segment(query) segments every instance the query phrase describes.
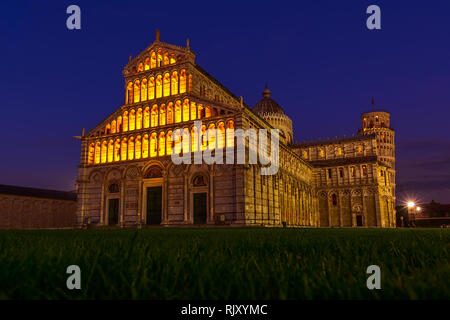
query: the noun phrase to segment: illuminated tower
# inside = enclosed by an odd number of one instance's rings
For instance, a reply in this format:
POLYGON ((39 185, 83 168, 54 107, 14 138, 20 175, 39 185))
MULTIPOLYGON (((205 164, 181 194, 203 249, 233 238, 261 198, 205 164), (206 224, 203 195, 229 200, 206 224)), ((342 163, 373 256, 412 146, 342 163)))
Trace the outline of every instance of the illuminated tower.
POLYGON ((390 125, 390 113, 375 108, 374 101, 372 98, 372 111, 366 112, 361 115, 362 127, 358 132, 359 135, 369 135, 373 134, 376 136, 378 161, 388 167, 389 177, 391 183, 394 187, 393 190, 393 196, 395 199, 395 131, 390 125))

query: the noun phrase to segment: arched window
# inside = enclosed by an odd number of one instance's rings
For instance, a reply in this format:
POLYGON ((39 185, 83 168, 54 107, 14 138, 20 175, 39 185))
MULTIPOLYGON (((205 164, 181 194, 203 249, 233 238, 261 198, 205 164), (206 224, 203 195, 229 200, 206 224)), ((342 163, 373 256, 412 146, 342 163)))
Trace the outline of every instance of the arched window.
POLYGON ((211 117, 211 110, 209 106, 206 106, 205 109, 205 117, 207 118, 211 117))
POLYGON ((321 148, 319 151, 319 154, 321 158, 324 158, 324 149, 321 148))
POLYGON ((141 88, 141 101, 146 101, 147 99, 148 88, 147 87, 147 80, 145 77, 142 81, 141 88))
POLYGON ((106 163, 107 161, 107 142, 105 141, 102 142, 101 153, 101 163, 106 163))
POLYGON ((165 104, 162 104, 160 108, 159 119, 159 125, 162 126, 166 124, 166 109, 165 104))
POLYGON ((221 122, 218 124, 217 137, 217 147, 220 149, 224 148, 225 144, 225 126, 223 122, 221 122))
POLYGON ((178 94, 178 75, 177 71, 175 71, 172 73, 171 84, 171 94, 174 95, 178 94))
POLYGON ((146 107, 144 110, 143 120, 144 126, 144 128, 149 128, 150 124, 150 111, 149 107, 146 107))
POLYGON ((94 162, 94 156, 95 150, 94 143, 91 143, 88 148, 88 164, 93 164, 94 162))
POLYGON ((175 129, 173 133, 174 146, 173 151, 176 154, 180 154, 181 152, 181 140, 182 134, 181 129, 175 129))
POLYGON ((163 82, 164 87, 163 91, 164 95, 164 97, 170 96, 170 74, 165 72, 163 82))
POLYGON ((128 111, 125 111, 123 114, 123 130, 124 132, 128 131, 129 127, 128 126, 129 123, 128 118, 128 111))
POLYGON ((364 165, 362 167, 362 172, 363 176, 367 176, 367 167, 368 166, 364 165))
POLYGON ((141 149, 142 145, 141 136, 137 136, 136 138, 135 145, 135 159, 140 159, 141 157, 141 149))
POLYGON ((343 168, 339 168, 339 176, 340 178, 344 178, 344 169, 343 168))
POLYGON ((162 96, 162 76, 160 75, 158 75, 156 79, 156 98, 161 98, 162 96))
POLYGON ((151 127, 154 127, 158 126, 158 107, 156 104, 152 106, 151 115, 151 127))
POLYGON ((131 137, 128 142, 128 160, 133 160, 134 158, 134 138, 131 137))
POLYGON ((136 80, 134 84, 134 94, 133 92, 134 98, 134 102, 136 103, 140 101, 140 81, 138 80, 136 80))
POLYGON ((189 100, 187 99, 185 99, 183 103, 183 121, 189 121, 189 100))
POLYGON ((145 70, 149 70, 150 68, 150 59, 148 56, 145 60, 144 70, 145 68, 145 70))
POLYGON ((158 166, 151 166, 146 172, 144 177, 147 179, 150 178, 158 178, 162 177, 162 171, 160 167, 158 166))
POLYGON ((148 134, 145 134, 143 138, 142 147, 142 157, 144 158, 148 158, 149 152, 148 154, 149 148, 149 139, 148 134))
POLYGON ((108 152, 107 161, 109 162, 113 162, 114 160, 114 149, 113 151, 114 147, 114 143, 113 140, 110 140, 108 144, 108 152))
POLYGON ((215 125, 212 123, 211 123, 208 128, 208 147, 210 150, 214 150, 216 146, 216 134, 215 125))
POLYGON ((303 155, 302 155, 304 159, 308 159, 308 151, 307 150, 303 150, 303 155))
POLYGON ((127 159, 127 139, 125 138, 123 138, 121 148, 121 160, 123 161, 127 159))
POLYGON ((157 137, 155 132, 151 134, 150 141, 150 157, 156 157, 157 155, 157 137))
POLYGON ((116 139, 116 141, 114 147, 114 161, 120 161, 121 150, 120 149, 121 145, 120 144, 120 139, 116 139))
POLYGON ((177 100, 175 104, 175 123, 180 123, 182 121, 181 118, 182 114, 181 113, 181 101, 179 100, 177 100))
POLYGON ((163 66, 163 60, 162 51, 160 50, 158 50, 157 59, 157 66, 159 67, 163 66))
POLYGON ((155 98, 155 81, 154 77, 150 77, 148 85, 148 100, 151 100, 155 98))
POLYGON ((114 119, 111 123, 111 132, 112 134, 116 133, 116 122, 114 119))
POLYGON ((164 58, 163 56, 164 61, 164 65, 166 66, 170 64, 169 56, 167 52, 165 53, 164 54, 164 58))
POLYGON ((186 92, 186 73, 185 69, 182 69, 180 73, 180 93, 182 94, 186 92))
POLYGON ((127 86, 126 95, 126 103, 129 104, 133 103, 133 86, 132 82, 129 82, 127 86))
POLYGON ((151 65, 150 65, 153 70, 154 67, 155 69, 157 64, 156 59, 156 54, 157 53, 153 52, 151 54, 151 65))
POLYGON ((184 154, 189 153, 190 153, 190 146, 191 148, 190 141, 190 133, 188 128, 184 128, 183 131, 182 142, 182 146, 183 152, 184 154))
POLYGON ((192 101, 191 104, 191 113, 190 118, 191 120, 195 120, 196 118, 197 112, 196 107, 196 103, 192 101))
POLYGON ((144 71, 144 66, 142 62, 140 64, 139 62, 138 68, 138 72, 140 72, 144 71))
POLYGON ((173 104, 171 101, 168 105, 167 112, 167 124, 173 124, 174 116, 173 108, 173 104))
POLYGON ((105 133, 106 135, 110 134, 111 130, 111 128, 110 124, 107 124, 105 129, 105 133))
POLYGON ((205 117, 204 113, 204 109, 202 104, 198 104, 197 108, 198 110, 198 119, 201 119, 205 117))
POLYGON ((234 147, 234 122, 235 121, 231 120, 229 122, 228 120, 226 133, 227 139, 227 147, 234 147))
POLYGON ((202 125, 201 132, 202 149, 202 151, 206 150, 207 146, 207 141, 208 141, 207 137, 207 133, 206 126, 204 125, 202 125))
POLYGON ((135 114, 135 110, 131 109, 133 110, 130 110, 129 119, 129 130, 131 131, 135 130, 136 118, 135 114))
POLYGON ((95 164, 99 164, 100 163, 101 149, 100 142, 97 142, 95 146, 95 164))
POLYGON ((355 167, 352 166, 351 169, 351 177, 355 177, 356 173, 355 167))
POLYGON ((188 82, 188 92, 191 92, 192 88, 192 75, 189 75, 188 82))
POLYGON ((142 129, 142 110, 140 107, 137 112, 136 119, 136 129, 138 130, 142 129))
POLYGON ((170 64, 175 64, 176 63, 176 59, 174 54, 171 54, 170 57, 170 64))
POLYGON ((122 116, 119 116, 117 119, 117 133, 118 133, 122 132, 123 128, 122 125, 122 116))
POLYGON ((167 155, 171 155, 172 153, 172 131, 168 131, 166 138, 166 153, 167 155))
POLYGON ((337 201, 337 195, 336 194, 332 194, 332 202, 333 206, 336 206, 337 204, 338 199, 337 201))
POLYGON ((193 126, 191 130, 191 146, 192 152, 197 152, 198 150, 198 140, 199 140, 197 127, 193 126))
POLYGON ((164 156, 165 154, 165 136, 164 132, 161 132, 159 136, 159 156, 164 156))

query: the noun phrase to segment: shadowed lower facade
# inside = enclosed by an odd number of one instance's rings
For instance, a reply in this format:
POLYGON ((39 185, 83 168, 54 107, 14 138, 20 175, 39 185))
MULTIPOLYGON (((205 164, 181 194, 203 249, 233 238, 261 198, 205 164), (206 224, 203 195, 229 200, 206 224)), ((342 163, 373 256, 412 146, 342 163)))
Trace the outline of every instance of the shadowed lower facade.
MULTIPOLYGON (((301 143, 293 142, 293 122, 272 98, 270 90, 266 87, 262 99, 251 109, 198 65, 187 41, 186 48, 161 42, 157 31, 156 41, 124 66, 125 92, 125 103, 81 138, 81 156, 77 181, 78 191, 77 226, 91 225, 132 227, 146 225, 226 225, 230 226, 395 227, 395 156, 394 131, 390 127, 390 113, 374 110, 361 115, 362 126, 357 135, 347 138, 301 143), (261 165, 247 161, 243 164, 174 164, 170 154, 186 150, 231 153, 237 158, 237 129, 266 129, 270 131, 273 127, 279 130, 279 171, 273 175, 261 175, 261 165), (220 135, 211 135, 209 129, 215 129, 220 135), (201 127, 194 126, 194 121, 202 121, 201 127), (200 136, 199 140, 190 137, 200 136)), ((250 141, 244 140, 248 152, 250 141)))

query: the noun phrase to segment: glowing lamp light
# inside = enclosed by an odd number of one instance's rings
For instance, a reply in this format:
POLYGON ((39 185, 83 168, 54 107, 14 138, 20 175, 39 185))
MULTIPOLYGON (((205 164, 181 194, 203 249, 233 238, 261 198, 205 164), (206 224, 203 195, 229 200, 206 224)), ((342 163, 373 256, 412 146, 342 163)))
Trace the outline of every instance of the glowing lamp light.
POLYGON ((416 209, 418 213, 419 212, 421 211, 421 207, 417 207, 416 209))
POLYGON ((413 208, 415 206, 414 202, 411 201, 407 203, 408 208, 413 208))

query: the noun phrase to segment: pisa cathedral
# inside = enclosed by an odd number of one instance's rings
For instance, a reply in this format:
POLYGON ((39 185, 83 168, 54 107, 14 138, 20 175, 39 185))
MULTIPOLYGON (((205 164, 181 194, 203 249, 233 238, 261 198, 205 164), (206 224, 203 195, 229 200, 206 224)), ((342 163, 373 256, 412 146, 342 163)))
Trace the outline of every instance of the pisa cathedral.
POLYGON ((138 227, 149 225, 178 226, 183 225, 348 227, 395 227, 395 154, 394 131, 390 126, 390 113, 375 109, 361 115, 361 127, 353 137, 304 143, 294 143, 293 130, 294 124, 278 103, 272 99, 270 90, 266 87, 261 100, 252 109, 197 64, 188 40, 185 48, 162 42, 157 31, 155 41, 135 58, 131 58, 123 70, 125 102, 95 127, 81 137, 81 154, 77 184, 77 226, 105 226, 138 227), (261 165, 248 163, 242 164, 174 164, 171 159, 171 153, 226 150, 236 153, 235 129, 273 129, 279 129, 279 171, 274 175, 260 175, 261 165), (223 138, 207 133, 214 128, 223 138), (194 125, 194 121, 202 121, 201 130, 194 125), (189 138, 194 135, 200 135, 200 140, 189 138))

